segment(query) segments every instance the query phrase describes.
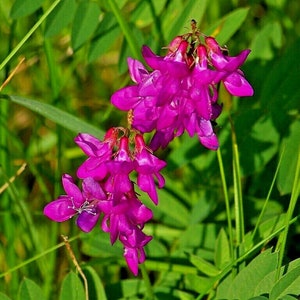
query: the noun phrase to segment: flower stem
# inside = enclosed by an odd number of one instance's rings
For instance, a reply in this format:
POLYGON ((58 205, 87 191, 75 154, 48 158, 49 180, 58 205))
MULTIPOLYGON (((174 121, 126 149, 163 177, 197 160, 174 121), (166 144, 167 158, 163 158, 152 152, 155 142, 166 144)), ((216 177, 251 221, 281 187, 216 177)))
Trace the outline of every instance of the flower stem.
POLYGON ((219 166, 221 178, 223 188, 225 204, 226 208, 227 221, 228 225, 228 230, 230 245, 230 256, 232 260, 233 258, 234 249, 233 234, 231 216, 231 212, 227 186, 222 157, 220 148, 218 148, 217 153, 217 155, 219 166))
POLYGON ((294 180, 291 196, 288 209, 287 211, 286 218, 285 226, 284 230, 279 238, 275 249, 279 251, 279 257, 277 270, 276 275, 276 280, 278 280, 280 276, 280 272, 282 265, 285 252, 285 250, 290 224, 292 217, 300 192, 300 153, 298 150, 298 156, 297 163, 294 180))

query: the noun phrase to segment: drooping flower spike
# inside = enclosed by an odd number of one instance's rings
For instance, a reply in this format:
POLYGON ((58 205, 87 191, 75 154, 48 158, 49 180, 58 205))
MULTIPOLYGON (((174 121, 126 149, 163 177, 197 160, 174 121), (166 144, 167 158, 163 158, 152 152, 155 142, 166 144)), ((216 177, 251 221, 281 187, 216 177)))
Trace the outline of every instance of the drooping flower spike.
POLYGON ((143 232, 144 224, 153 218, 152 211, 139 200, 135 188, 136 184, 143 191, 147 193, 154 203, 158 205, 158 199, 156 188, 162 188, 166 182, 160 172, 167 164, 163 161, 157 158, 147 146, 141 134, 121 127, 113 127, 108 130, 102 141, 89 134, 81 133, 74 139, 77 144, 88 157, 77 170, 77 176, 82 180, 82 192, 77 186, 71 176, 66 174, 62 178, 63 187, 66 193, 44 207, 44 214, 53 221, 60 222, 66 221, 76 216, 76 223, 83 232, 90 232, 95 226, 100 218, 102 231, 109 233, 112 245, 118 238, 124 247, 124 256, 129 268, 134 275, 138 275, 138 264, 143 263, 145 259, 145 253, 144 248, 152 238, 143 232), (137 184, 133 183, 131 175, 136 172, 137 184))
POLYGON ((200 142, 209 149, 216 150, 219 144, 212 125, 221 113, 223 107, 218 102, 218 85, 222 82, 229 93, 236 96, 251 96, 254 92, 240 68, 251 51, 246 49, 233 58, 226 54, 214 38, 205 36, 197 29, 195 21, 191 20, 192 32, 175 38, 170 42, 166 56, 158 56, 147 46, 142 46, 142 56, 153 71, 148 71, 142 63, 132 58, 127 59, 131 79, 135 84, 119 90, 112 95, 111 102, 119 109, 128 112, 128 128, 113 127, 108 130, 102 141, 87 133, 80 133, 74 140, 88 157, 77 170, 77 177, 82 180, 82 189, 79 189, 70 175, 66 174, 62 176, 62 183, 66 194, 59 197, 45 206, 44 214, 53 221, 64 222, 75 216, 78 227, 84 232, 88 232, 95 228, 99 220, 103 231, 109 233, 112 245, 118 240, 123 244, 123 254, 129 268, 134 275, 138 275, 138 265, 146 260, 145 247, 153 237, 143 233, 144 225, 153 218, 152 211, 140 201, 136 188, 148 195, 155 205, 159 203, 157 189, 163 188, 165 181, 160 171, 166 166, 166 162, 156 157, 153 152, 159 148, 165 148, 176 137, 181 135, 186 131, 191 137, 197 135, 200 142), (145 143, 143 134, 147 132, 155 132, 149 145, 145 143))
POLYGON ((240 68, 251 51, 247 49, 235 57, 224 54, 221 47, 213 37, 204 37, 204 43, 200 39, 201 33, 194 30, 193 33, 176 37, 170 42, 166 56, 159 56, 153 53, 149 47, 143 45, 142 54, 147 64, 154 70, 149 72, 140 62, 131 58, 128 59, 129 73, 135 85, 126 87, 114 93, 111 98, 111 103, 121 110, 132 111, 134 116, 132 126, 143 133, 155 131, 150 147, 155 151, 160 147, 164 148, 176 137, 187 131, 190 136, 197 135, 201 143, 209 149, 216 150, 219 144, 212 125, 221 112, 222 107, 218 102, 218 84, 222 82, 229 93, 235 96, 253 96, 253 89, 246 79, 240 68))

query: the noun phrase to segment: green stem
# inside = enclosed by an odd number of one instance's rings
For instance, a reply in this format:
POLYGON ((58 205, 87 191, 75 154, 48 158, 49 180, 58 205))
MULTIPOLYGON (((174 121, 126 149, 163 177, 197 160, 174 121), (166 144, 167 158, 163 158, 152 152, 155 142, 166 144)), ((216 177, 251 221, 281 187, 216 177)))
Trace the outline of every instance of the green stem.
POLYGON ((233 260, 234 248, 233 231, 232 227, 231 214, 230 203, 228 194, 228 190, 226 180, 221 152, 220 147, 217 151, 217 155, 219 166, 221 178, 223 189, 225 202, 227 219, 228 229, 229 238, 230 244, 230 256, 233 260))
POLYGON ((300 190, 300 147, 298 150, 298 156, 296 169, 290 201, 286 216, 285 228, 282 234, 279 238, 277 243, 276 248, 279 252, 278 266, 276 274, 276 280, 278 280, 280 276, 280 270, 282 266, 286 246, 287 238, 289 230, 290 222, 299 196, 300 190))
POLYGON ((142 277, 143 277, 146 288, 147 294, 148 295, 147 299, 149 300, 153 300, 155 299, 153 289, 150 280, 147 270, 145 266, 145 264, 140 264, 140 269, 142 273, 142 277))
POLYGON ((133 33, 132 28, 130 28, 129 23, 125 19, 115 1, 116 0, 108 0, 108 4, 109 4, 112 11, 115 16, 124 35, 127 41, 133 55, 136 59, 143 60, 143 59, 140 52, 140 47, 133 33))
POLYGON ((237 245, 240 245, 244 239, 244 212, 243 205, 242 192, 241 181, 240 168, 239 159, 238 148, 236 143, 234 140, 233 145, 233 170, 234 192, 234 205, 235 209, 236 227, 236 237, 237 245))
POLYGON ((54 9, 59 3, 62 0, 57 0, 53 2, 53 3, 48 9, 34 25, 23 38, 17 45, 9 54, 3 61, 0 65, 0 72, 5 66, 20 49, 31 36, 36 30, 45 20, 48 16, 54 9))
POLYGON ((281 164, 282 159, 284 151, 283 151, 280 157, 275 173, 269 190, 265 201, 262 209, 258 218, 254 229, 252 233, 252 240, 254 240, 256 234, 260 224, 261 224, 262 217, 264 216, 265 211, 267 207, 267 205, 271 195, 271 193, 275 184, 279 169, 279 168, 281 164))
MULTIPOLYGON (((1 278, 12 273, 25 266, 37 260, 54 251, 64 246, 65 246, 65 242, 62 242, 46 250, 39 254, 34 256, 27 260, 3 273, 0 274, 0 278, 1 278)), ((79 234, 78 236, 75 236, 67 240, 70 242, 71 242, 79 238, 79 234)))

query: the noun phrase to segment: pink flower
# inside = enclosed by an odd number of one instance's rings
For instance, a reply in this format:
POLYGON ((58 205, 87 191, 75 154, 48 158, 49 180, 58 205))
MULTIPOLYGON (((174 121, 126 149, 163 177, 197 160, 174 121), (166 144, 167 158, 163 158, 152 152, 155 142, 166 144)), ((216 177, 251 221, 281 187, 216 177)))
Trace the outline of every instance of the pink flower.
POLYGON ((99 210, 98 203, 106 199, 106 195, 99 183, 90 177, 86 178, 83 182, 82 187, 82 193, 80 190, 75 184, 71 176, 67 174, 62 176, 62 181, 66 194, 60 196, 55 200, 46 205, 44 209, 44 214, 49 218, 57 222, 63 222, 77 215, 76 223, 81 230, 87 232, 91 231, 95 226, 99 218, 101 210, 99 210))

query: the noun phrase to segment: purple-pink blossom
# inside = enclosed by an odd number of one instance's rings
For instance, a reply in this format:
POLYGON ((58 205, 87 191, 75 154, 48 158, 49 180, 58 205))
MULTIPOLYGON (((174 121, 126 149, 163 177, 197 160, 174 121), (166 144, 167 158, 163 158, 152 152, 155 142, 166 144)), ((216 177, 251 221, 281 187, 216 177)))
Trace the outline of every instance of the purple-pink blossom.
POLYGON ((168 53, 164 56, 159 56, 153 53, 149 47, 143 45, 142 54, 147 64, 151 67, 153 71, 149 71, 138 61, 128 57, 129 73, 135 85, 128 86, 115 92, 111 98, 111 103, 120 109, 127 111, 132 110, 133 114, 132 126, 143 133, 155 131, 150 147, 155 151, 160 147, 165 148, 176 136, 180 136, 186 130, 191 137, 197 135, 201 143, 209 149, 216 150, 219 145, 217 137, 214 131, 213 125, 221 112, 223 106, 218 103, 218 85, 222 82, 229 93, 236 96, 252 96, 253 90, 240 69, 250 52, 247 48, 234 58, 223 53, 222 49, 214 38, 206 37, 203 42, 199 40, 195 44, 195 40, 189 41, 190 35, 176 37, 170 44, 168 53))
POLYGON ((66 195, 62 195, 52 202, 46 205, 44 209, 44 214, 53 221, 62 222, 67 220, 77 215, 76 224, 82 231, 87 232, 91 231, 95 226, 99 218, 100 214, 98 203, 106 199, 107 197, 100 184, 91 177, 87 177, 82 184, 82 191, 78 188, 73 179, 69 174, 63 174, 62 181, 66 195))
POLYGON ((219 143, 214 128, 215 121, 222 112, 222 106, 219 102, 218 87, 222 83, 230 94, 239 97, 253 95, 253 89, 240 68, 251 51, 247 49, 234 56, 230 56, 218 43, 215 38, 202 35, 198 31, 185 35, 176 37, 170 42, 166 56, 158 56, 147 46, 142 46, 142 54, 146 63, 153 70, 149 70, 140 62, 132 58, 127 59, 130 77, 134 83, 115 92, 111 98, 112 104, 121 110, 128 112, 128 127, 111 127, 101 140, 87 133, 79 133, 74 140, 88 158, 78 167, 76 175, 82 182, 80 189, 69 174, 62 175, 62 182, 65 193, 45 206, 44 213, 49 219, 58 222, 63 222, 75 217, 77 226, 84 232, 90 232, 99 223, 99 228, 110 235, 110 241, 113 245, 118 239, 123 245, 123 255, 131 272, 136 276, 139 264, 144 262, 146 257, 145 246, 153 239, 143 231, 145 224, 152 219, 153 213, 139 198, 139 193, 146 193, 156 206, 159 202, 157 189, 164 188, 165 180, 161 172, 166 165, 165 161, 158 158, 153 152, 159 148, 165 148, 175 138, 186 132, 190 137, 197 136, 201 144, 212 151, 218 149, 219 143), (144 139, 143 133, 154 133, 148 146, 144 139))
POLYGON ((88 157, 77 170, 77 175, 82 181, 82 190, 79 189, 70 175, 63 175, 62 182, 66 194, 59 197, 44 208, 44 214, 53 221, 60 222, 66 221, 72 217, 76 217, 76 223, 81 230, 87 232, 92 231, 100 218, 102 230, 110 234, 110 240, 113 245, 118 238, 124 247, 124 256, 129 268, 134 275, 138 275, 138 265, 144 262, 146 256, 144 248, 152 238, 143 232, 144 224, 153 218, 152 211, 141 202, 138 198, 133 180, 132 173, 136 172, 137 185, 142 191, 146 192, 154 203, 158 205, 158 198, 156 188, 162 188, 166 182, 160 172, 166 166, 165 162, 157 158, 147 146, 141 134, 119 127, 113 127, 107 131, 102 141, 89 134, 81 133, 74 139, 77 144, 88 157))

